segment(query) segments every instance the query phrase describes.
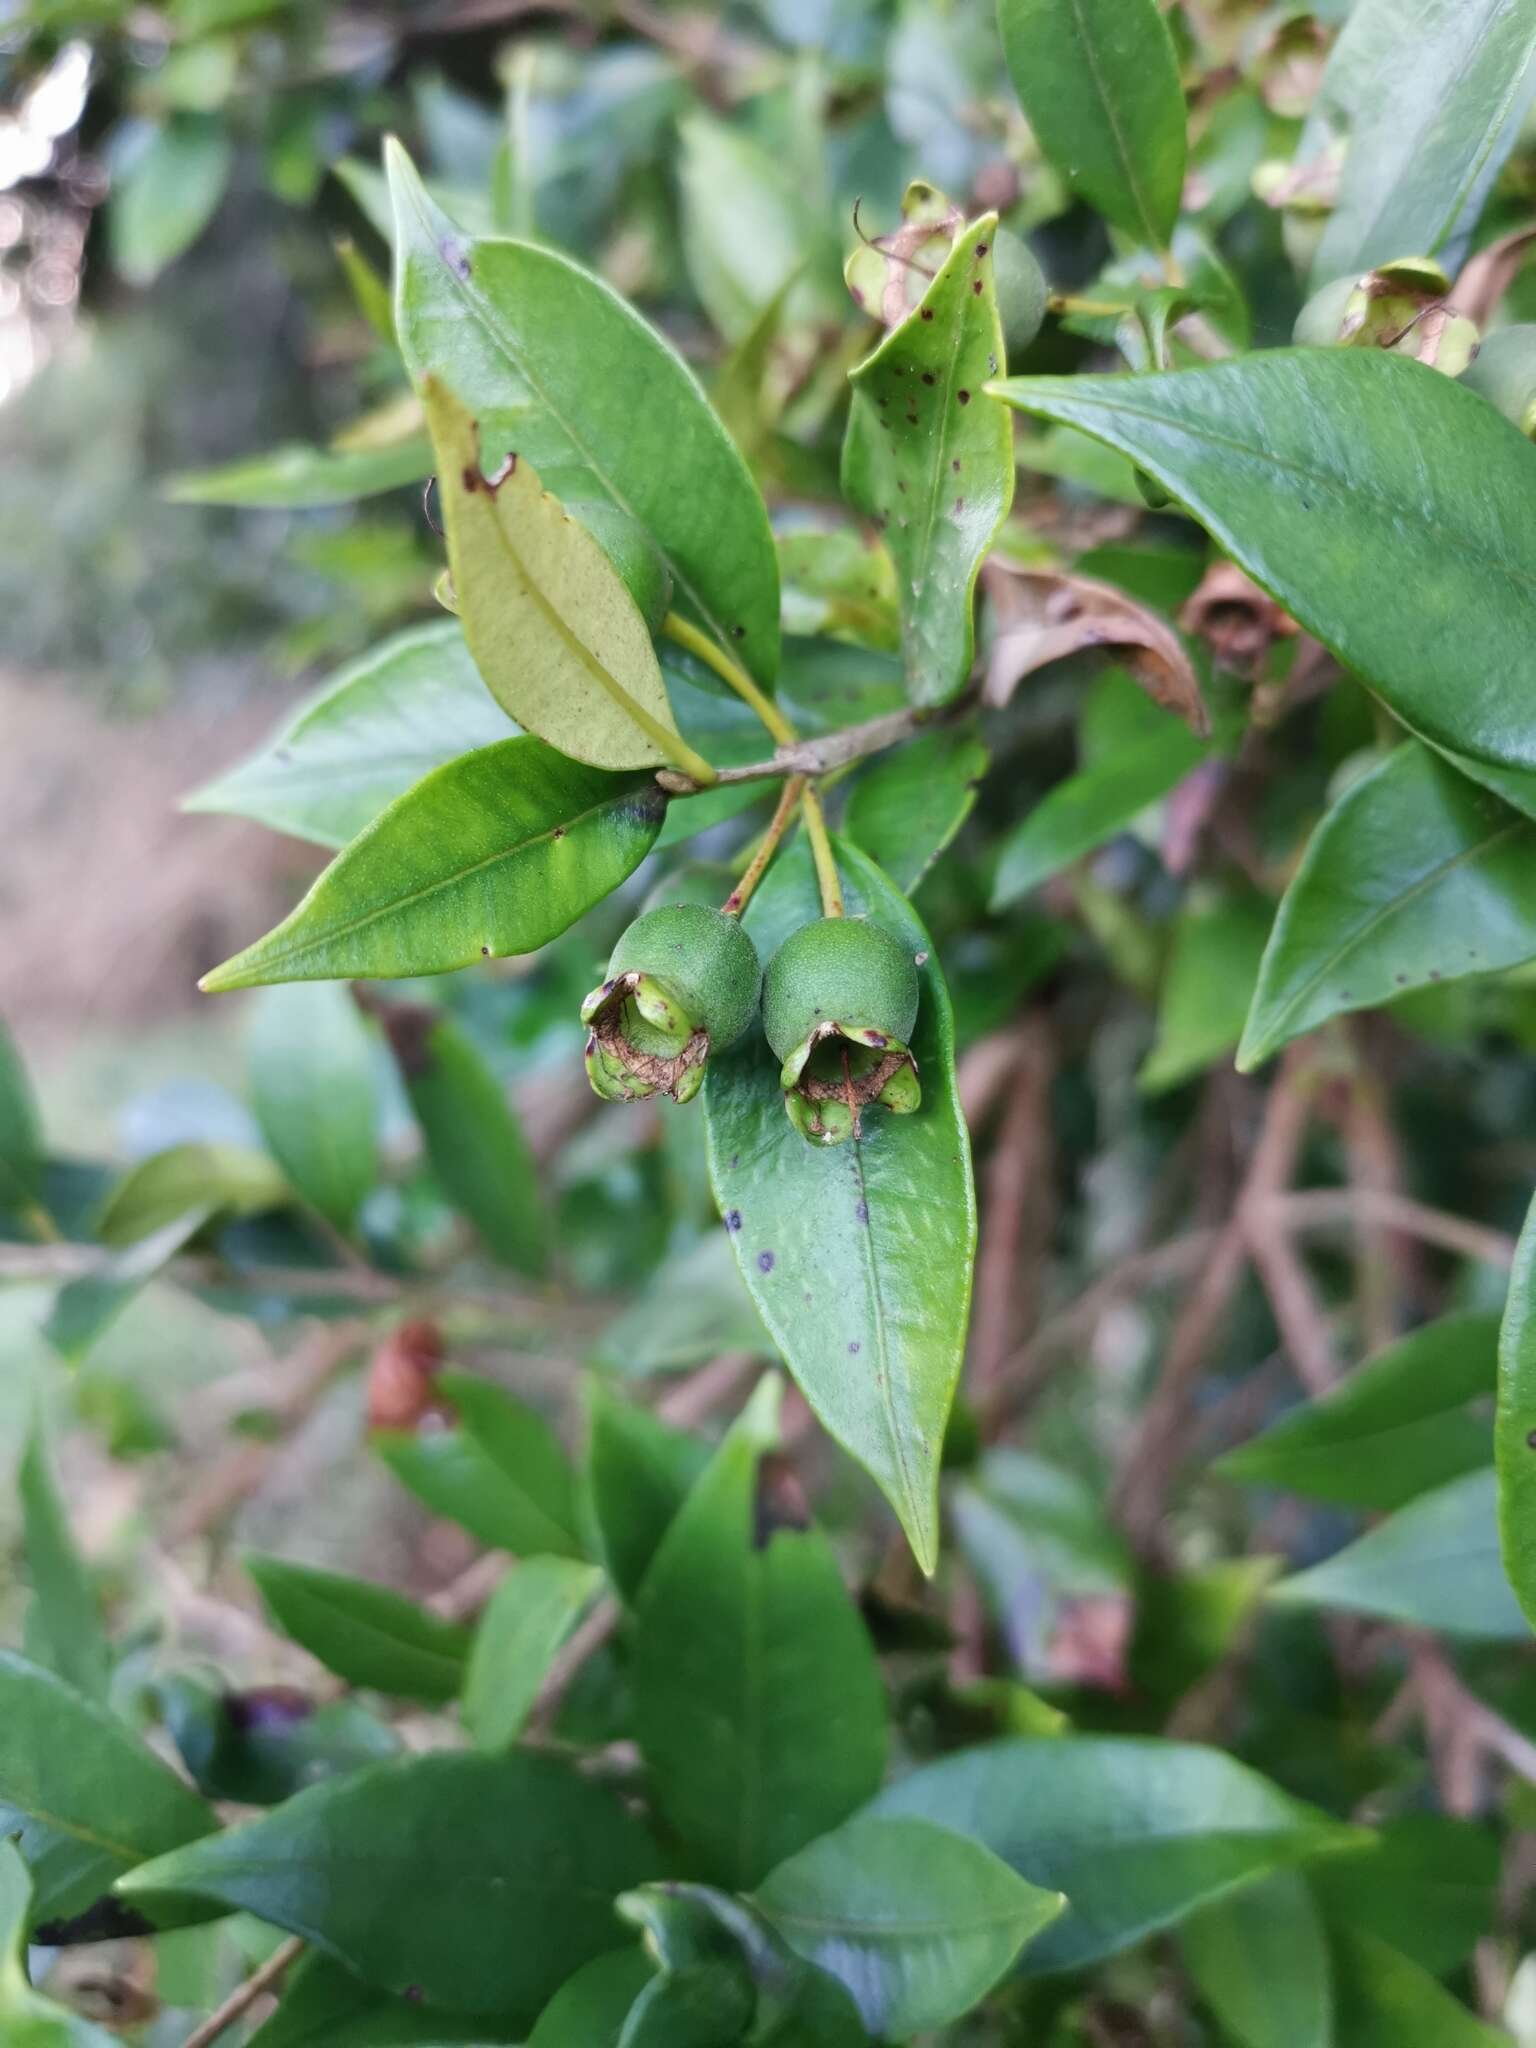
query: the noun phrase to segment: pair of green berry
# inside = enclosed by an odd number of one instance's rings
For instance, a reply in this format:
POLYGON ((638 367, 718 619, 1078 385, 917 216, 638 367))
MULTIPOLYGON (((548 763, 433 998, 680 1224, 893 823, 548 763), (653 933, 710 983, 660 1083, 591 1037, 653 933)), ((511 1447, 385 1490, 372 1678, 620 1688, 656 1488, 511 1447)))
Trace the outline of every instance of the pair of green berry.
POLYGON ((736 916, 685 902, 653 910, 629 926, 614 949, 604 982, 587 997, 580 1014, 589 1031, 585 1065, 596 1092, 607 1100, 632 1101, 661 1093, 682 1104, 699 1092, 708 1058, 741 1040, 761 1007, 764 1032, 778 1062, 786 1109, 797 1130, 814 1145, 834 1145, 860 1132, 862 1114, 876 1103, 900 1115, 917 1109, 922 1093, 909 1044, 920 998, 915 960, 884 929, 862 918, 829 917, 805 925, 784 941, 763 972, 755 947, 736 916))

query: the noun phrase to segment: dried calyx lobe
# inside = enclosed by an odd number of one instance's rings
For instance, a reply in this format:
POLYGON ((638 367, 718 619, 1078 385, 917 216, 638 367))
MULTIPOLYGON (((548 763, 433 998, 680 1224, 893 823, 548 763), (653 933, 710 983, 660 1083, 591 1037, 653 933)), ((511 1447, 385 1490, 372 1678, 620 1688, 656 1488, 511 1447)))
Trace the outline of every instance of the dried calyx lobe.
POLYGON ((920 1105, 921 1089, 909 1045, 920 999, 915 959, 883 929, 861 918, 825 918, 801 928, 785 942, 768 967, 764 988, 764 1026, 772 1050, 780 1062, 786 1109, 797 1129, 813 1144, 833 1145, 860 1134, 864 1112, 877 1104, 897 1114, 910 1113, 920 1105))
POLYGON ((644 914, 624 932, 613 952, 604 982, 587 997, 580 1015, 589 1029, 586 1068, 595 1090, 608 1100, 632 1101, 663 1093, 680 1104, 691 1099, 701 1086, 708 1057, 740 1039, 756 1012, 762 975, 755 949, 737 920, 698 904, 675 904, 644 914))

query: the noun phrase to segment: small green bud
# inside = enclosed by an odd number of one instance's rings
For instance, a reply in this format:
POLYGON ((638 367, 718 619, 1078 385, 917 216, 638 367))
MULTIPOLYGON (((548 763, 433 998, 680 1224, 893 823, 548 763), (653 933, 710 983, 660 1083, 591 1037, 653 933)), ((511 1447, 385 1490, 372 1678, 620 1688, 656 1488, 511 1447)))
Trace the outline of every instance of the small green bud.
POLYGON ((764 1029, 779 1062, 786 1109, 794 1126, 813 1144, 833 1145, 860 1134, 862 1112, 876 1103, 900 1115, 919 1108, 921 1086, 909 1045, 920 999, 915 961, 884 929, 861 918, 825 918, 804 926, 785 941, 768 967, 764 985, 764 1029))
POLYGON ((1293 341, 1302 346, 1330 346, 1340 343, 1346 308, 1356 287, 1357 280, 1351 276, 1333 280, 1311 296, 1302 307, 1293 327, 1293 341))
POLYGON ((1528 438, 1536 440, 1536 324, 1518 324, 1497 330, 1486 338, 1460 380, 1488 400, 1528 438))
POLYGON ((681 1105, 698 1093, 710 1053, 727 1048, 744 1034, 757 1008, 762 975, 754 946, 738 921, 706 906, 684 903, 649 911, 628 927, 613 951, 605 980, 584 1001, 580 1017, 590 1030, 585 1055, 588 1074, 596 1093, 611 1101, 633 1101, 661 1093, 681 1105))
POLYGON ((607 500, 571 500, 564 509, 583 525, 604 551, 625 584, 652 634, 657 632, 671 607, 673 584, 669 568, 647 529, 636 518, 607 500))

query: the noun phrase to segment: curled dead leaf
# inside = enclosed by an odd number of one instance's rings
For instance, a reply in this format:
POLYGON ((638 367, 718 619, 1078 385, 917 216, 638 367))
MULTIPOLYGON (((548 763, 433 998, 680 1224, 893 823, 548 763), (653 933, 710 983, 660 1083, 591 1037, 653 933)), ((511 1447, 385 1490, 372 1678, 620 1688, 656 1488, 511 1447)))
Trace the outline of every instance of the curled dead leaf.
POLYGON ((1235 564, 1220 560, 1212 564, 1182 610, 1179 621, 1185 631, 1206 641, 1219 665, 1243 676, 1254 676, 1275 639, 1293 637, 1300 631, 1295 620, 1235 564))
POLYGON ((1511 231, 1475 253, 1458 274, 1451 295, 1456 308, 1480 330, 1486 328, 1536 240, 1536 224, 1511 231))
POLYGON ((435 1378, 444 1361, 443 1339, 436 1325, 422 1318, 402 1322, 381 1342, 370 1364, 367 1385, 367 1420, 371 1430, 414 1430, 428 1415, 445 1415, 446 1407, 435 1395, 435 1378))
POLYGON ((994 560, 983 573, 1001 626, 989 655, 982 702, 994 707, 1006 705, 1022 678, 1075 653, 1094 648, 1109 650, 1159 706, 1180 716, 1200 738, 1208 736, 1211 724, 1194 668, 1178 634, 1163 618, 1111 585, 1065 571, 1016 568, 994 560))

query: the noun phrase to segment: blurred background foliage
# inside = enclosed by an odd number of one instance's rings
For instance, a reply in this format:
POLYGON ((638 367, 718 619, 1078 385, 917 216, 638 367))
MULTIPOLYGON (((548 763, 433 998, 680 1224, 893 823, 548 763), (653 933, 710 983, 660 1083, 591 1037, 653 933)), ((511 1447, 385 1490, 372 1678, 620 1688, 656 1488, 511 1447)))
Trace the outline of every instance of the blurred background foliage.
MULTIPOLYGON (((197 1686, 312 1685, 315 1667, 261 1626, 237 1557, 244 1544, 433 1594, 471 1563, 471 1537, 413 1502, 368 1444, 368 1423, 418 1417, 438 1349, 567 1418, 581 1367, 623 1384, 770 1353, 719 1234, 688 1114, 590 1115, 574 1011, 655 869, 537 958, 379 995, 450 1017, 521 1116, 553 1247, 548 1272, 490 1256, 497 1219, 445 1183, 383 1032, 355 1017, 335 1058, 363 1099, 371 1152, 330 1214, 273 1144, 275 1071, 320 1029, 263 994, 193 1011, 194 977, 272 919, 318 864, 314 849, 175 806, 278 728, 303 691, 393 628, 430 618, 437 560, 387 332, 378 143, 398 131, 465 227, 537 236, 601 272, 662 327, 699 371, 767 487, 781 534, 788 626, 858 647, 861 693, 890 643, 890 601, 836 495, 847 373, 870 339, 840 271, 859 234, 889 229, 913 176, 1002 214, 1068 296, 1131 263, 1040 157, 1004 78, 990 0, 769 0, 702 11, 651 0, 427 0, 388 8, 243 0, 0 6, 0 935, 0 1004, 31 1073, 48 1160, 38 1196, 62 1239, 39 1252, 20 1208, 0 1228, 0 1464, 13 1464, 36 1396, 54 1416, 79 1535, 132 1653, 117 1680, 154 1723, 198 1714, 197 1686), (179 1146, 225 1148, 204 1175, 225 1191, 157 1278, 92 1250, 104 1198, 156 1200, 131 1171, 179 1146), (424 1359, 392 1324, 431 1329, 424 1359), (235 464, 219 485, 168 482, 235 464)), ((1212 1735, 1292 1792, 1417 1835, 1421 1888, 1338 1884, 1329 1911, 1408 1950, 1494 2013, 1526 1948, 1528 1860, 1502 1919, 1493 1900, 1532 1795, 1436 1799, 1446 1764, 1387 1712, 1402 1676, 1387 1623, 1259 1601, 1270 1577, 1338 1551, 1361 1512, 1240 1487, 1208 1466, 1295 1400, 1272 1295, 1249 1273, 1191 1398, 1150 1438, 1143 1404, 1218 1227, 1231 1214, 1266 1093, 1230 1067, 1272 901, 1331 792, 1386 735, 1358 686, 1292 687, 1297 646, 1247 591, 1211 609, 1189 646, 1221 692, 1260 705, 1241 749, 1083 846, 1039 887, 999 888, 1004 839, 1037 800, 1135 724, 1137 693, 1094 652, 1052 664, 987 721, 995 769, 917 897, 951 977, 985 1216, 969 1392, 952 1439, 951 1549, 937 1592, 923 1595, 860 1475, 812 1436, 797 1451, 883 1641, 897 1649, 902 1737, 919 1755, 964 1736, 1052 1724, 1212 1735), (1129 1543, 1111 1512, 1142 1484, 1157 1542, 1129 1543)), ((1331 1031, 1315 1055, 1298 1186, 1401 1191, 1468 1227, 1462 1241, 1322 1221, 1308 1258, 1327 1342, 1350 1363, 1431 1314, 1495 1309, 1536 1168, 1536 983, 1528 969, 1426 990, 1331 1031)), ((1188 0, 1169 9, 1193 111, 1184 260, 1203 264, 1258 345, 1287 341, 1303 296, 1285 246, 1297 218, 1254 194, 1261 165, 1291 158, 1344 8, 1188 0)), ((1172 618, 1202 582, 1208 550, 1188 521, 1145 507, 1127 467, 1071 437, 1020 427, 1021 487, 1005 546, 1024 565, 1076 564, 1172 618)), ((1099 1973, 1093 2031, 1027 2038, 1153 2043, 1203 2039, 1161 1952, 1137 1951, 1099 1973)), ((163 1937, 142 2041, 167 2048, 242 1956, 163 1937)), ((1530 1662, 1475 1640, 1461 1670, 1536 1742, 1530 1662)), ((1063 369, 1105 358, 1102 332, 1052 320, 1015 369, 1063 369)), ((1529 133, 1500 179, 1479 239, 1523 223, 1536 192, 1529 133)), ((599 1657, 567 1704, 570 1732, 612 1727, 617 1666, 599 1657)), ((28 1597, 8 1508, 0 1633, 17 1638, 28 1597)), ((756 814, 721 824, 692 854, 729 857, 756 814)), ((1536 317, 1531 271, 1512 283, 1504 317, 1536 317)), ((339 1754, 394 1740, 369 1724, 338 1732, 339 1754)), ((130 1998, 145 1965, 130 1945, 111 1995, 130 1998)), ((1050 2028, 1054 1994, 1037 1986, 1020 2022, 1050 2028)))

